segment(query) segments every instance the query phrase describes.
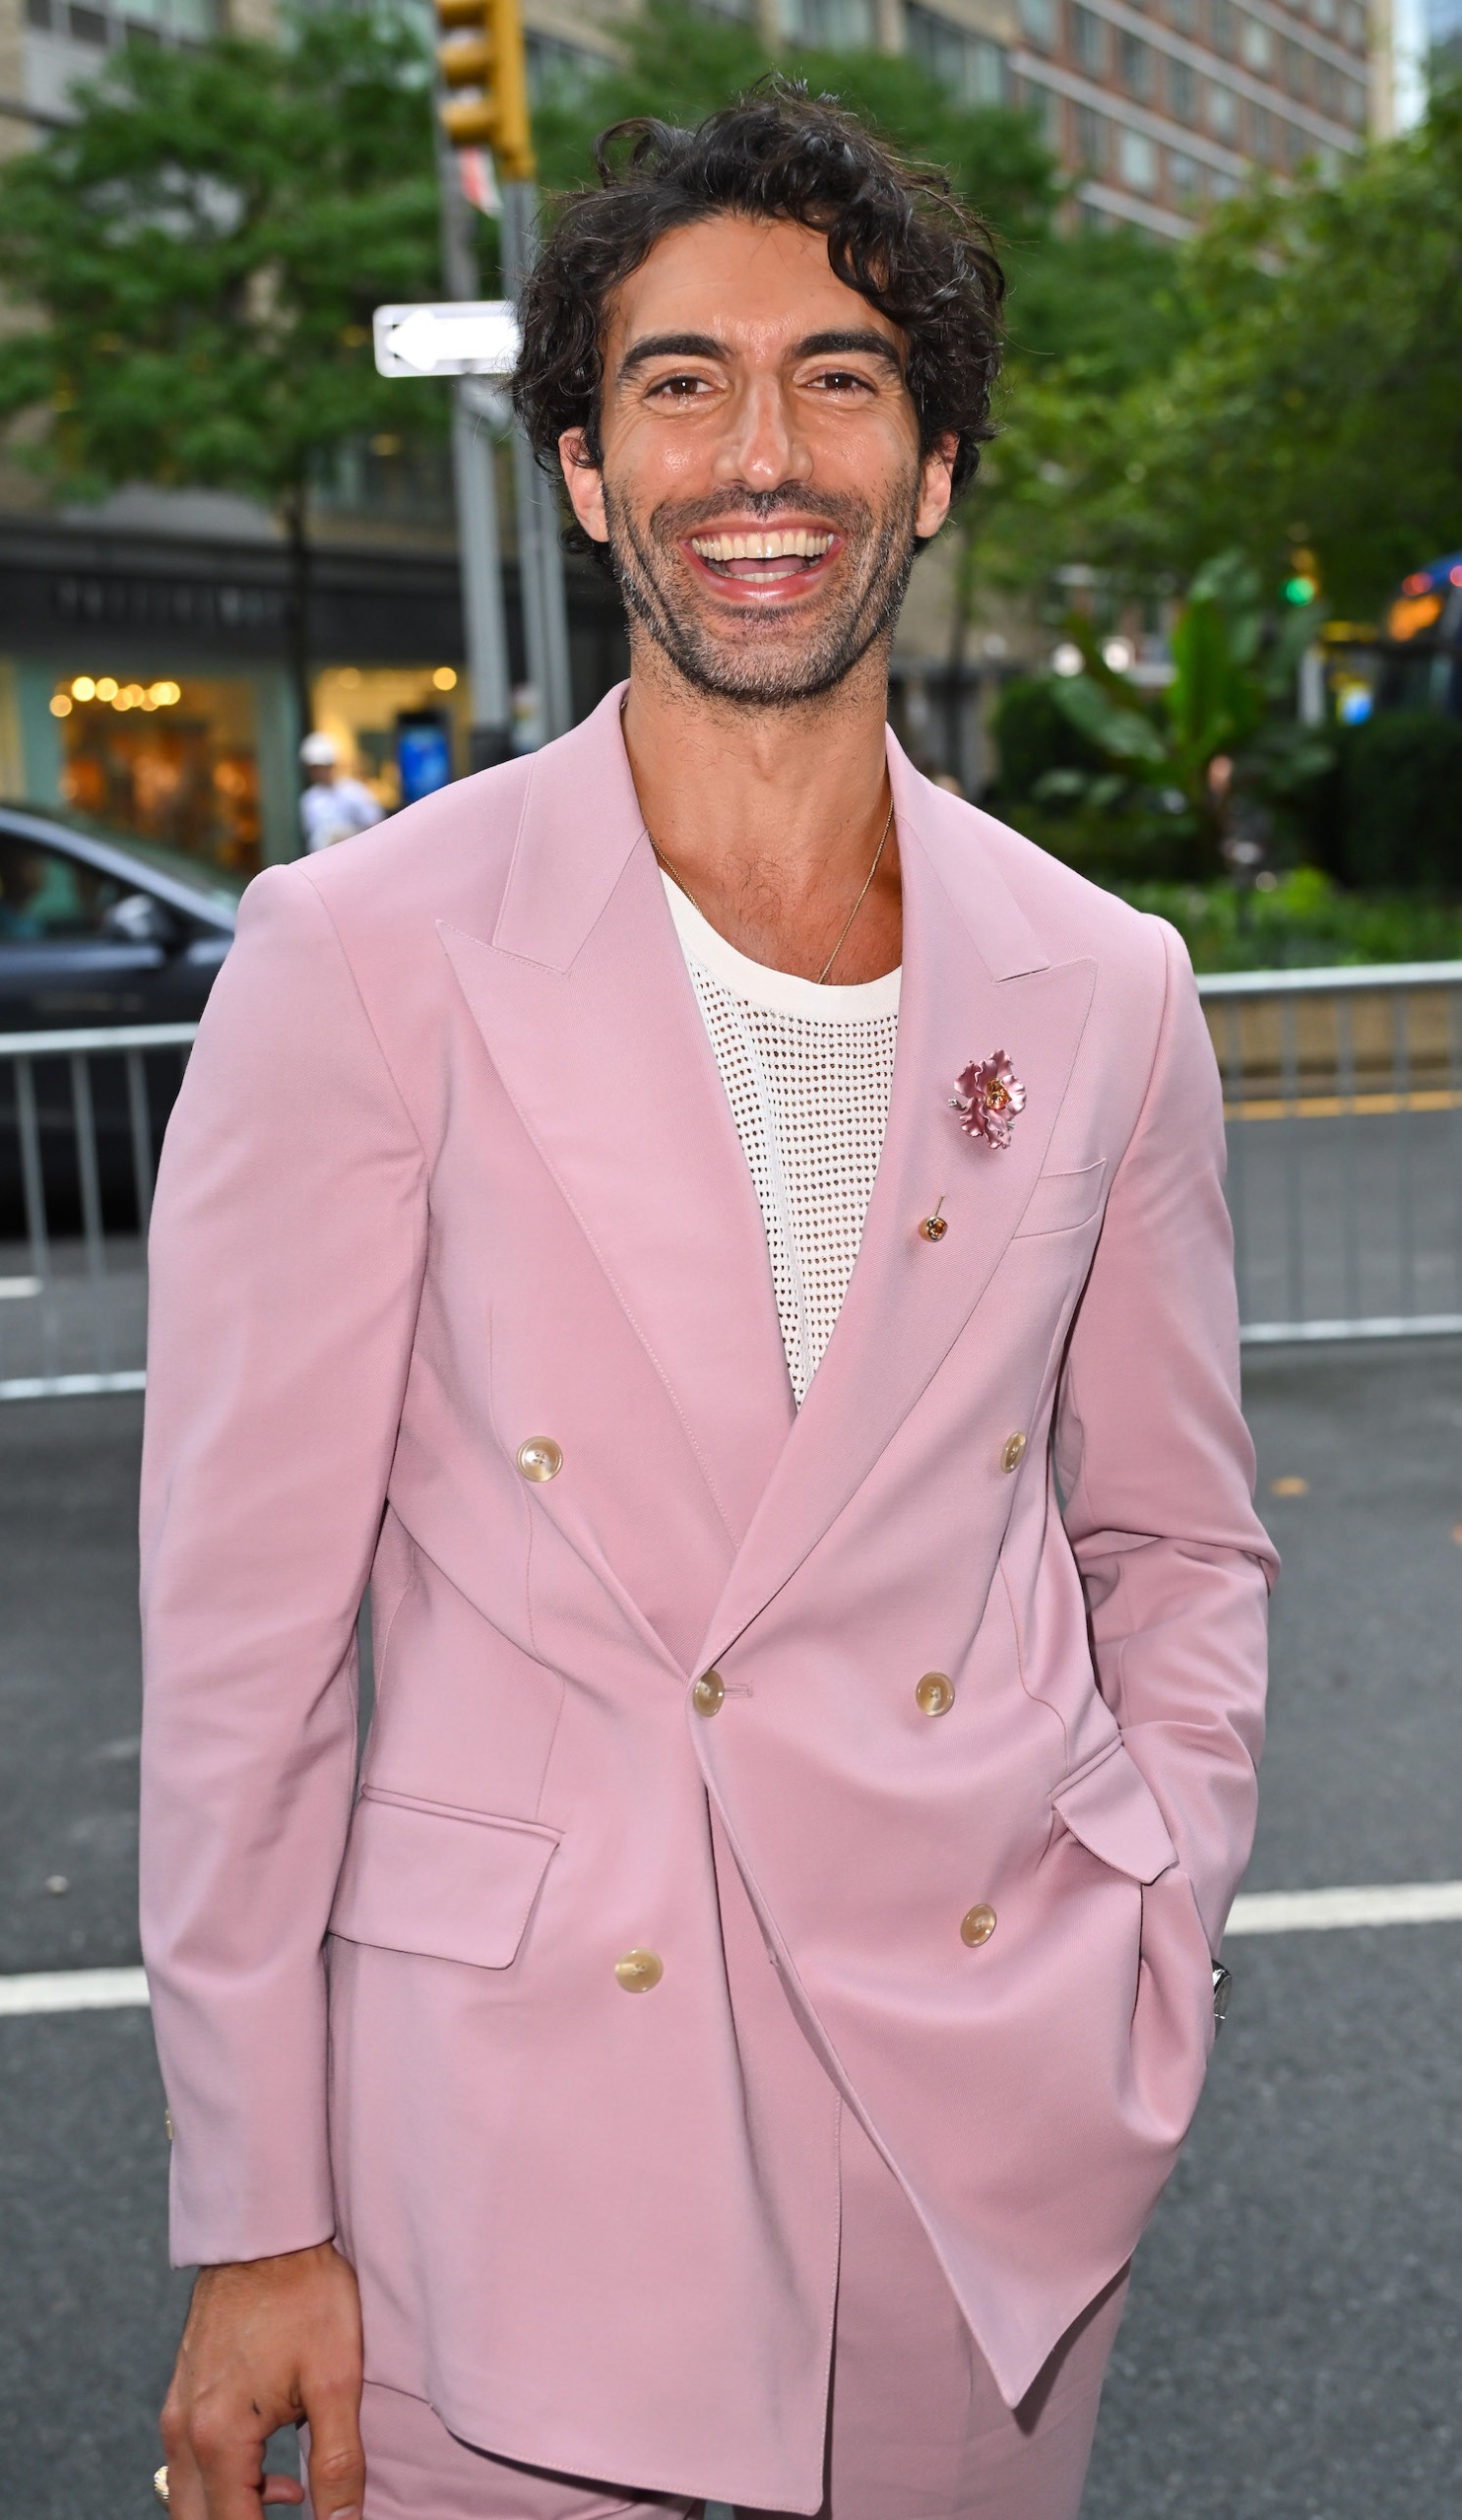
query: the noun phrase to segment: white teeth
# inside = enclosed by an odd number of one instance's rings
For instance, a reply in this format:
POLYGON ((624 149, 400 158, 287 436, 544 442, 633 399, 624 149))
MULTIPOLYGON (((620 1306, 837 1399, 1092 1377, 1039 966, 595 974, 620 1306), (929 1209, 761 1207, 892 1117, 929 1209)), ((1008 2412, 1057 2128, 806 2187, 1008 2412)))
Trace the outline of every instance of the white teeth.
POLYGON ((831 546, 832 536, 798 529, 782 533, 768 532, 692 537, 692 547, 702 559, 723 563, 735 560, 776 560, 786 558, 815 559, 824 555, 831 546))

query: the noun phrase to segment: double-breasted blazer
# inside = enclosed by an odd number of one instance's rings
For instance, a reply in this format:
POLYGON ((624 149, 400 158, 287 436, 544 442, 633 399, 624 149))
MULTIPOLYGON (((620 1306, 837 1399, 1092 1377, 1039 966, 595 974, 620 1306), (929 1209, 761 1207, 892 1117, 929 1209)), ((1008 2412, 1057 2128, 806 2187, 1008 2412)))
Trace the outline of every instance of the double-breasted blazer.
POLYGON ((853 2110, 904 2183, 1005 2396, 1018 2401, 1063 2330, 1129 2256, 1190 2120, 1212 2037, 1211 1958, 1252 1837, 1270 1549, 1250 1504, 1215 1064, 1178 939, 916 775, 889 742, 906 908, 902 1006, 888 1129, 852 1287, 802 1410, 793 1407, 758 1205, 643 829, 612 696, 574 734, 251 886, 165 1140, 155 1207, 145 1501, 144 1940, 171 2118, 174 2255, 181 2261, 252 2258, 338 2236, 360 2273, 369 2374, 428 2399, 456 2433, 506 2458, 766 2507, 817 2508, 837 2258, 837 2110, 853 2110), (1008 1150, 966 1136, 949 1102, 961 1069, 1000 1048, 1028 1092, 1008 1150), (356 1611, 369 1582, 377 1695, 357 1781, 356 1611))

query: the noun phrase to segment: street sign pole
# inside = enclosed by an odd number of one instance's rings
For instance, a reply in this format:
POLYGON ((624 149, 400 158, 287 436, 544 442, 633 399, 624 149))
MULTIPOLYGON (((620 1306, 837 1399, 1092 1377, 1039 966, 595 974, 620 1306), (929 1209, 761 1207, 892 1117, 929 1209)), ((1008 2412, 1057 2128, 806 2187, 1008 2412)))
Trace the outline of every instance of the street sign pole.
MULTIPOLYGON (((517 526, 525 634, 531 682, 537 695, 537 724, 532 740, 543 742, 567 731, 573 722, 566 598, 556 493, 549 477, 538 464, 521 426, 515 422, 512 439, 517 526)), ((509 299, 516 303, 533 257, 537 222, 537 187, 529 181, 502 182, 500 226, 504 288, 509 299)))
MULTIPOLYGON (((465 381, 459 378, 453 385, 452 441, 465 638, 471 705, 469 769, 488 768, 510 757, 513 749, 509 661, 497 511, 493 445, 479 417, 468 402, 465 381)), ((438 127, 438 155, 444 280, 452 299, 477 301, 478 284, 471 231, 472 208, 463 194, 455 154, 438 127)))

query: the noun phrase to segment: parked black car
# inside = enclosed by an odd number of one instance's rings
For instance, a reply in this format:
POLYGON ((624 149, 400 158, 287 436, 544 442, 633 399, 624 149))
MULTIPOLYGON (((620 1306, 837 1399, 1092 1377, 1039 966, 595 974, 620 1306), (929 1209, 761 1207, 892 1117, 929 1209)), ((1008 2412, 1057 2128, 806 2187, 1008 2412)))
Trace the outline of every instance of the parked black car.
MULTIPOLYGON (((242 882, 166 848, 112 832, 61 809, 0 804, 0 1036, 197 1021, 232 937, 242 882)), ((69 1056, 0 1057, 0 1239, 33 1230, 38 1192, 49 1232, 75 1231, 94 1203, 110 1228, 124 1230, 137 1222, 183 1064, 176 1049, 137 1052, 130 1070, 124 1055, 89 1053, 82 1076, 69 1056)))
POLYGON ((0 804, 0 1032, 197 1020, 232 936, 241 882, 166 847, 113 833, 63 810, 0 804))

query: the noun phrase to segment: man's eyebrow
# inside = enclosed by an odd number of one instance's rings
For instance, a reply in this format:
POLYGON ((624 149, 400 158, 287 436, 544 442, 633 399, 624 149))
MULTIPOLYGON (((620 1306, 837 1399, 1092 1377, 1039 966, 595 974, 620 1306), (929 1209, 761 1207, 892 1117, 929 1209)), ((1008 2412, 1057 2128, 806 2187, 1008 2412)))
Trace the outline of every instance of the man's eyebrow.
POLYGON ((618 374, 622 378, 643 364, 663 356, 721 358, 727 355, 727 345, 712 336, 692 333, 670 333, 643 337, 629 348, 620 362, 618 374))
POLYGON ((885 336, 871 329, 830 331, 810 336, 795 346, 794 356, 799 358, 862 353, 877 356, 903 379, 903 363, 896 345, 885 336))
MULTIPOLYGON (((876 356, 903 379, 903 363, 896 345, 882 334, 871 329, 832 330, 809 336, 793 346, 793 358, 861 354, 876 356)), ((660 357, 696 357, 722 360, 732 354, 729 345, 713 336, 686 332, 646 336, 631 346, 620 362, 617 381, 622 381, 638 368, 660 357)))

